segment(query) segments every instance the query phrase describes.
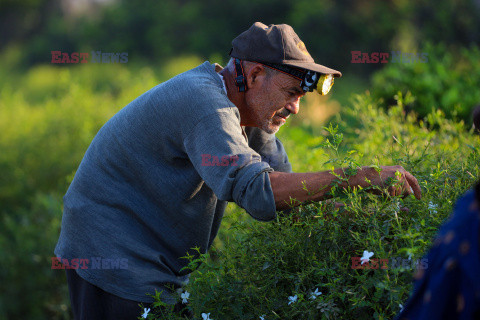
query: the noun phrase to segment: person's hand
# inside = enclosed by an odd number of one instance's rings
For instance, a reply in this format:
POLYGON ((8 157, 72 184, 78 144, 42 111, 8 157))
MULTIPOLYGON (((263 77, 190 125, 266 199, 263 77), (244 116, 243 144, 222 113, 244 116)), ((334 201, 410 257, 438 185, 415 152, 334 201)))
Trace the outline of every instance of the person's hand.
MULTIPOLYGON (((364 186, 369 184, 366 180, 370 181, 370 185, 378 186, 382 188, 386 187, 390 179, 399 180, 392 185, 394 186, 389 186, 387 191, 392 196, 397 196, 402 195, 405 197, 413 193, 417 199, 421 199, 421 189, 416 178, 402 167, 403 166, 380 166, 381 172, 379 173, 375 167, 362 167, 360 171, 357 174, 357 178, 363 180, 360 185, 364 186)), ((373 193, 377 194, 382 193, 378 190, 372 190, 373 193)))

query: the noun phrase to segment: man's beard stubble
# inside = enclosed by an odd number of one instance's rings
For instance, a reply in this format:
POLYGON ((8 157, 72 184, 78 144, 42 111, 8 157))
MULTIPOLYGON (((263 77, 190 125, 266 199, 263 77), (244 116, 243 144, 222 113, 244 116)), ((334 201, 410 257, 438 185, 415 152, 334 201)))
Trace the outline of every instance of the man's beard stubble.
POLYGON ((271 119, 266 119, 266 120, 262 122, 260 129, 270 134, 275 134, 279 129, 282 124, 275 125, 273 122, 274 122, 274 118, 269 118, 271 119))

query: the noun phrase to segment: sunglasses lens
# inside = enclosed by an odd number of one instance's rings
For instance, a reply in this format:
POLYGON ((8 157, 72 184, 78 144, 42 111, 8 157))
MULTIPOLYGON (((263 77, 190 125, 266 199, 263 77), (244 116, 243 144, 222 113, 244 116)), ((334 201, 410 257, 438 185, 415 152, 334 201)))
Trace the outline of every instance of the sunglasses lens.
POLYGON ((327 95, 333 85, 334 81, 334 79, 333 75, 329 74, 330 75, 322 75, 318 81, 317 90, 321 95, 327 95))

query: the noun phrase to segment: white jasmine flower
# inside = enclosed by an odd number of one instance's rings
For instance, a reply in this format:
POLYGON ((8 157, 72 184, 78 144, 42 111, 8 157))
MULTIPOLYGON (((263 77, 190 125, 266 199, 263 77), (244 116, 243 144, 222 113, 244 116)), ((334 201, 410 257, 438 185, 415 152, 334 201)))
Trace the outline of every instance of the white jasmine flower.
POLYGON ((149 311, 150 313, 150 308, 146 309, 148 308, 144 308, 144 314, 141 316, 146 319, 148 315, 149 311))
POLYGON ((263 316, 260 316, 260 320, 265 320, 264 316, 265 318, 265 315, 261 315, 263 316))
POLYGON ((395 199, 394 206, 394 215, 397 220, 398 220, 398 214, 401 210, 400 200, 399 202, 398 198, 396 201, 395 199))
POLYGON ((403 306, 402 304, 399 304, 400 310, 400 312, 402 312, 404 307, 403 306))
POLYGON ((185 292, 181 294, 182 302, 184 304, 188 303, 188 299, 190 294, 188 291, 185 291, 185 292))
POLYGON ((212 320, 214 319, 210 319, 209 314, 210 316, 210 313, 206 314, 208 313, 202 313, 202 319, 205 320, 212 320))
POLYGON ((322 293, 323 292, 319 292, 317 287, 316 290, 313 292, 312 293, 310 297, 310 299, 315 300, 317 296, 321 295, 322 293))
POLYGON ((293 296, 290 296, 288 297, 289 301, 288 305, 297 301, 297 295, 293 296))
POLYGON ((367 262, 371 259, 368 259, 374 255, 374 253, 373 252, 369 252, 365 250, 363 253, 363 255, 361 259, 359 259, 363 262, 361 262, 362 266, 364 262, 367 262))
POLYGON ((395 201, 395 207, 394 205, 395 211, 395 213, 398 213, 400 210, 400 203, 397 199, 397 201, 395 201))
POLYGON ((431 214, 435 214, 437 213, 437 209, 438 205, 434 204, 431 200, 428 205, 428 208, 431 214))

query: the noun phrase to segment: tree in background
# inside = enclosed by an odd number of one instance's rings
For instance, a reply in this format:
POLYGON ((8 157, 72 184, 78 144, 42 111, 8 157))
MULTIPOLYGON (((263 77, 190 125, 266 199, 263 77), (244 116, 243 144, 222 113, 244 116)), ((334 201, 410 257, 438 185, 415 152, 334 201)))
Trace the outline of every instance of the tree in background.
POLYGON ((313 1, 261 0, 251 3, 229 0, 165 0, 161 1, 93 0, 74 1, 48 0, 30 0, 19 3, 5 0, 0 2, 0 51, 11 45, 20 45, 23 49, 23 64, 49 63, 50 50, 60 50, 74 52, 104 49, 109 52, 127 52, 138 61, 144 59, 154 63, 166 58, 187 54, 194 54, 206 58, 216 55, 227 56, 231 41, 238 34, 256 21, 292 24, 308 45, 310 53, 322 63, 346 70, 369 73, 380 68, 382 64, 350 65, 351 51, 356 50, 371 52, 398 50, 417 51, 426 40, 435 43, 441 42, 458 47, 480 42, 480 0, 440 0, 433 3, 426 0, 415 1, 373 0, 313 1), (83 3, 84 7, 72 4, 83 3))

